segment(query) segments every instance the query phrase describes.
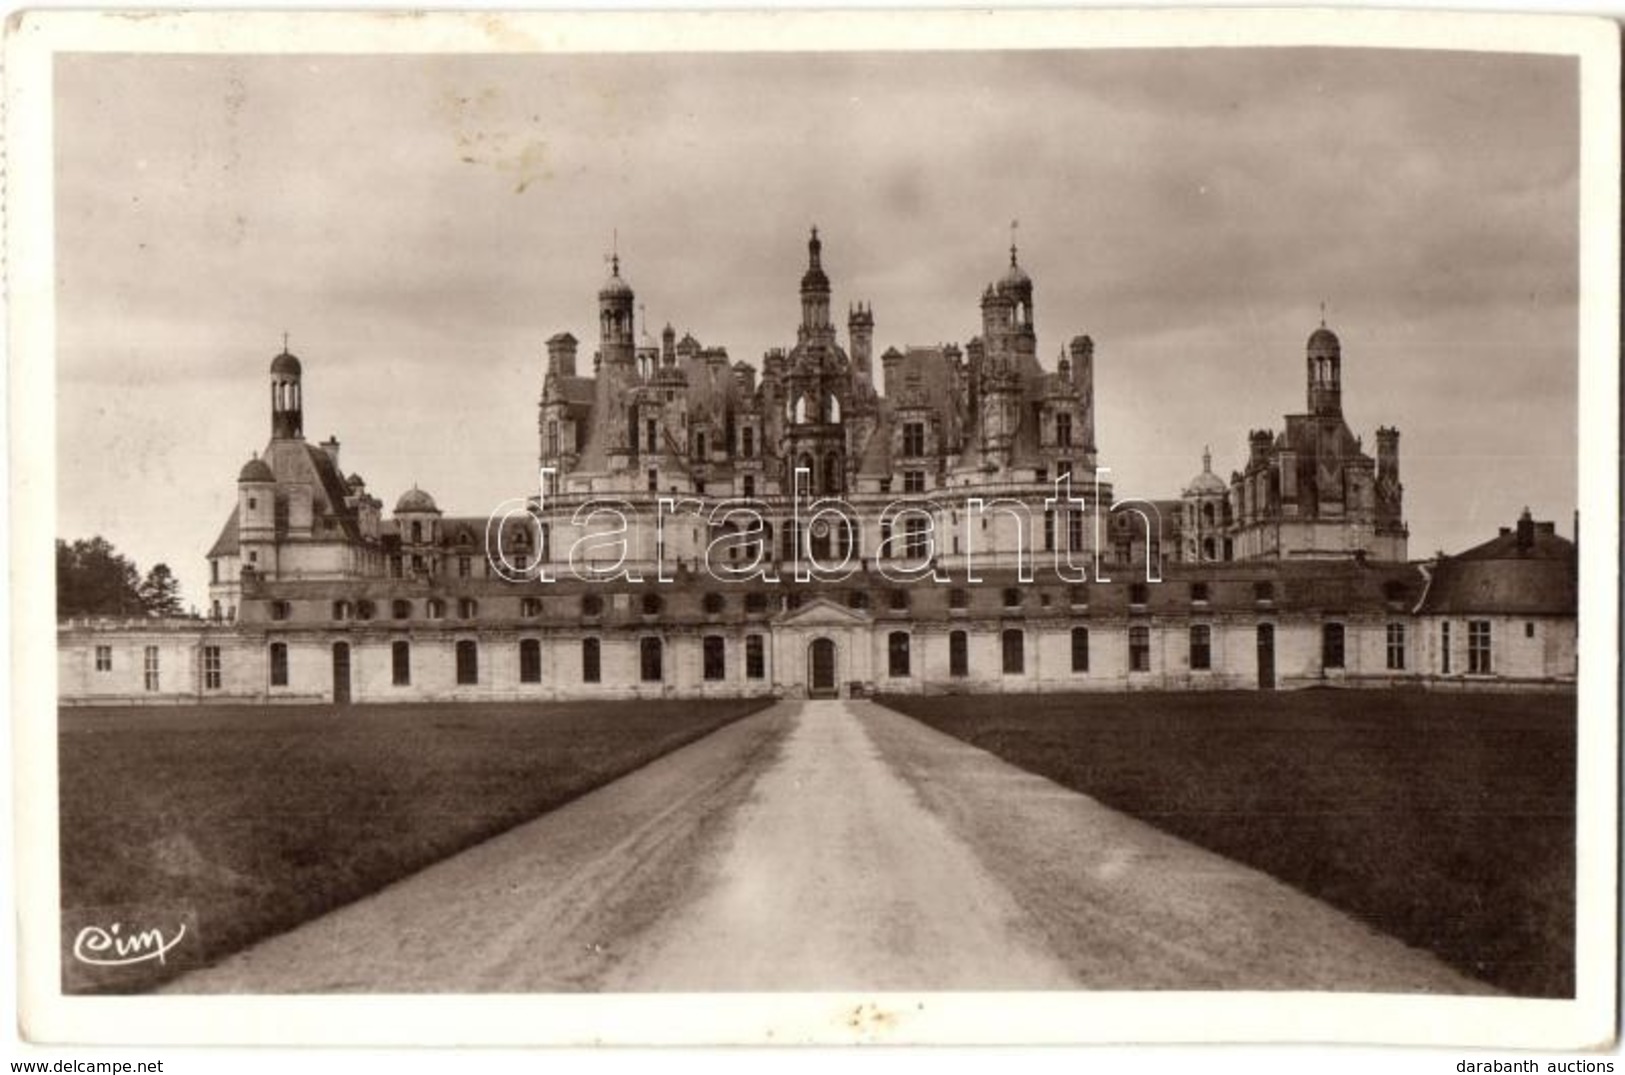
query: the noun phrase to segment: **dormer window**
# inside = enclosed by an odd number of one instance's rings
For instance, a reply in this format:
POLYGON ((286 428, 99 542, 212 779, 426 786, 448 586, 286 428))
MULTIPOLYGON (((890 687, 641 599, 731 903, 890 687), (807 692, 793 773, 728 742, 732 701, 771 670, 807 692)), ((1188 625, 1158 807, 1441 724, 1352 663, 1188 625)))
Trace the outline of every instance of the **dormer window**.
POLYGON ((1055 418, 1056 444, 1061 447, 1070 447, 1072 443, 1072 428, 1071 415, 1067 413, 1058 413, 1055 418))
POLYGON ((908 422, 903 425, 903 442, 902 455, 907 456, 923 456, 925 452, 925 427, 923 422, 908 422))

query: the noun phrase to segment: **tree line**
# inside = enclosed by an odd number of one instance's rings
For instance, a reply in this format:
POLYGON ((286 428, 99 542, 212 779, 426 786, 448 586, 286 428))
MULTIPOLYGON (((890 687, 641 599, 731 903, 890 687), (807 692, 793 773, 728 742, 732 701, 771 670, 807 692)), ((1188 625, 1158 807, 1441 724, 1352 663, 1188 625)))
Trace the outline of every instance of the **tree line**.
POLYGON ((56 540, 57 582, 57 608, 59 617, 105 616, 179 616, 184 614, 178 580, 166 563, 156 563, 143 576, 135 563, 121 554, 102 536, 70 541, 56 540))

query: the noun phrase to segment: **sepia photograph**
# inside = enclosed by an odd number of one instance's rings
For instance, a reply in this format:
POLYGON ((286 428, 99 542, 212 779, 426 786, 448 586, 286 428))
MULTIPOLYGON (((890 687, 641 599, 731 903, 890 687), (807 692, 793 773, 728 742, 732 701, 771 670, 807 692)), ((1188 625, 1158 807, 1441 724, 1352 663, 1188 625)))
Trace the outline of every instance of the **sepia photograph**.
POLYGON ((630 16, 47 15, 8 26, 10 162, 11 274, 13 645, 23 1037, 41 1041, 335 1043, 1308 1041, 1603 1048, 1616 1019, 1619 38, 1608 22, 1504 15, 732 12, 630 16))

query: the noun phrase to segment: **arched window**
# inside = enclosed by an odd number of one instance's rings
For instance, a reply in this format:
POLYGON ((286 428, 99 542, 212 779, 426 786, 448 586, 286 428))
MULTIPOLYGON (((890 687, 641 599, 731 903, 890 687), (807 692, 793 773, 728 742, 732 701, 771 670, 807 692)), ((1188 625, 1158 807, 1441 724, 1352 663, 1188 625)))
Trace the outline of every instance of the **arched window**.
POLYGON ((962 677, 968 675, 968 644, 967 633, 961 629, 950 632, 949 639, 949 671, 951 676, 962 677))
POLYGON ((520 683, 532 684, 541 682, 541 649, 539 640, 532 638, 520 640, 519 649, 520 683))
POLYGON ((411 681, 411 673, 410 642, 403 640, 393 641, 391 648, 392 664, 392 681, 394 686, 409 686, 411 681))
POLYGON ((1202 513, 1203 521, 1206 525, 1211 526, 1215 525, 1216 520, 1215 515, 1215 508, 1213 502, 1207 502, 1202 505, 1202 513))
POLYGON ((414 520, 411 524, 411 540, 414 544, 422 542, 422 522, 414 520))
POLYGON ((838 397, 832 393, 825 396, 824 413, 824 421, 831 423, 839 423, 841 419, 841 409, 838 397))
POLYGON ((426 614, 429 619, 436 620, 440 619, 444 617, 444 605, 443 601, 437 598, 431 598, 426 603, 426 614))
POLYGON ((893 678, 906 678, 910 676, 910 637, 907 632, 895 631, 888 634, 888 675, 893 678))
POLYGON ((1007 629, 1002 632, 1001 641, 1002 645, 1003 673, 1007 675, 1018 675, 1024 673, 1024 632, 1019 629, 1007 629))

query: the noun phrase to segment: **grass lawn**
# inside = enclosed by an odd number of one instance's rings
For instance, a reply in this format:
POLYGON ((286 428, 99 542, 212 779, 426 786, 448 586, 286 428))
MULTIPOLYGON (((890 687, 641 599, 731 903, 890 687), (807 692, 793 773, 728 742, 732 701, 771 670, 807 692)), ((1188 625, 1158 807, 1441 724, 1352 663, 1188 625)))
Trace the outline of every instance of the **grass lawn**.
MULTIPOLYGON (((137 905, 193 912, 204 959, 211 960, 341 905, 560 805, 769 703, 758 700, 717 701, 270 707, 63 708, 59 713, 62 907, 70 909, 137 905)), ((172 970, 151 962, 120 970, 118 990, 150 988, 172 970)))
POLYGON ((1192 842, 1268 873, 1505 990, 1526 996, 1573 996, 1574 954, 1576 705, 1570 696, 1341 691, 914 697, 883 697, 890 707, 1192 842))

